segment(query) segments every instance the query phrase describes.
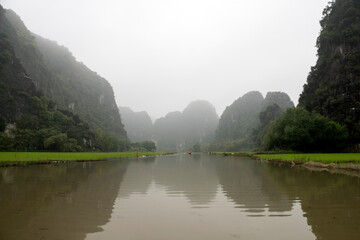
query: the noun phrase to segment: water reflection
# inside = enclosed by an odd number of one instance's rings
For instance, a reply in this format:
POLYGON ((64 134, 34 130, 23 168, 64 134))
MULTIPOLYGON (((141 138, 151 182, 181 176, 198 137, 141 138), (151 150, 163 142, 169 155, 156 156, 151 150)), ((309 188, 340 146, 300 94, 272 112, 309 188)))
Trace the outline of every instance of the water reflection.
POLYGON ((119 234, 127 239, 157 239, 232 239, 236 238, 257 239, 314 239, 301 209, 300 201, 288 199, 288 195, 270 182, 261 164, 250 159, 226 158, 219 156, 181 154, 167 157, 157 157, 151 165, 141 160, 132 161, 129 165, 123 180, 110 222, 102 227, 104 231, 87 235, 86 240, 99 239, 113 239, 119 234), (286 225, 286 231, 282 230, 286 225))
POLYGON ((218 181, 213 163, 207 159, 206 155, 194 154, 190 156, 185 154, 178 156, 172 156, 172 159, 159 160, 157 167, 154 170, 154 179, 155 183, 165 186, 167 191, 169 194, 181 192, 185 195, 190 203, 196 207, 200 207, 198 205, 206 206, 213 200, 217 192, 218 181))
POLYGON ((119 197, 126 197, 133 193, 140 193, 145 194, 152 182, 164 188, 168 195, 173 196, 185 195, 190 203, 196 206, 201 205, 205 206, 210 203, 215 196, 217 191, 218 183, 215 168, 212 162, 208 160, 206 155, 194 154, 190 156, 185 154, 162 157, 157 157, 153 164, 148 164, 149 160, 147 158, 139 159, 130 163, 127 172, 126 177, 119 192, 119 197))
POLYGON ((313 232, 317 237, 317 239, 360 239, 360 203, 360 178, 341 174, 333 174, 326 172, 311 171, 301 168, 291 169, 287 167, 268 165, 266 169, 267 174, 275 186, 280 189, 284 189, 291 199, 297 198, 301 200, 301 206, 308 223, 311 227, 313 232))
POLYGON ((360 178, 323 172, 314 172, 301 168, 282 167, 245 158, 225 157, 219 156, 179 154, 175 155, 79 164, 34 166, 0 169, 0 239, 120 239, 300 239, 360 239, 360 178))
POLYGON ((0 239, 84 239, 87 233, 101 231, 100 226, 106 224, 110 218, 114 202, 123 176, 126 171, 127 161, 122 161, 115 164, 108 162, 81 163, 54 165, 40 165, 36 166, 4 168, 0 169, 1 174, 0 187, 0 239))
POLYGON ((152 171, 156 157, 146 157, 144 158, 140 158, 134 159, 130 161, 128 167, 127 166, 126 178, 124 178, 123 182, 118 194, 119 197, 127 198, 132 194, 146 194, 153 177, 152 171))
POLYGON ((216 167, 218 178, 226 196, 234 201, 238 208, 244 208, 243 212, 256 213, 260 213, 268 209, 269 212, 282 212, 291 211, 293 203, 292 199, 289 199, 288 195, 275 185, 272 182, 268 175, 263 169, 267 166, 247 158, 236 158, 228 157, 221 160, 223 161, 214 160, 216 167))

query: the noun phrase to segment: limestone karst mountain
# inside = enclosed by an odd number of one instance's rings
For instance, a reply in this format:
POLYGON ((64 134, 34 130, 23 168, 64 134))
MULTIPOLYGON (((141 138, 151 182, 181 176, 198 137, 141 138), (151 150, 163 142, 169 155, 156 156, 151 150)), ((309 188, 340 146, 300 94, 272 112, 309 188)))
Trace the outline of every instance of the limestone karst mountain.
POLYGON ((146 111, 136 112, 135 112, 128 107, 119 107, 120 115, 121 113, 121 118, 123 123, 129 139, 133 142, 139 142, 148 141, 152 139, 153 131, 153 124, 151 119, 149 115, 146 111))
POLYGON ((215 130, 218 124, 218 116, 213 105, 206 101, 199 100, 190 103, 182 112, 173 112, 168 114, 164 117, 156 120, 154 127, 154 140, 157 142, 158 150, 163 151, 187 151, 193 149, 196 144, 209 144, 214 138, 215 134, 215 130))
POLYGON ((20 64, 24 67, 26 73, 35 86, 37 91, 41 91, 46 97, 55 103, 57 108, 68 111, 79 116, 81 120, 87 122, 92 130, 100 129, 107 134, 120 138, 126 138, 126 133, 123 127, 115 100, 113 91, 111 85, 103 78, 76 60, 69 50, 53 41, 48 40, 41 37, 30 32, 20 18, 15 12, 1 8, 2 16, 2 20, 0 26, 0 33, 6 35, 14 49, 16 57, 20 60, 20 64))

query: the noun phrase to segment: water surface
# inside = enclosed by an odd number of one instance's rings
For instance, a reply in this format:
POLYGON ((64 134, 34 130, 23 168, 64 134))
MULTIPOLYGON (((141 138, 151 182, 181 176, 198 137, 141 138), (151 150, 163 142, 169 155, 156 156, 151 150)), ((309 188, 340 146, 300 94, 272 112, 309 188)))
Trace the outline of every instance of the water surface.
POLYGON ((0 168, 0 239, 88 239, 251 239, 360 239, 360 178, 344 175, 310 171, 306 169, 283 167, 244 158, 226 157, 202 154, 180 154, 171 156, 164 156, 99 162, 0 168))

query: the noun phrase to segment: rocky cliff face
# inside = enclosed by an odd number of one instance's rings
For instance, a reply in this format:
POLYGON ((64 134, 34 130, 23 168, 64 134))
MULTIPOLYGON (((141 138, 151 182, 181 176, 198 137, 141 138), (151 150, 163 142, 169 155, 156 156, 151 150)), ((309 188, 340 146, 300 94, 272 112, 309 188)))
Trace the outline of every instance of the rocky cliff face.
POLYGON ((329 5, 323 10, 323 18, 320 22, 322 29, 317 41, 317 45, 318 49, 317 53, 318 59, 316 65, 312 67, 301 95, 299 99, 299 106, 305 107, 309 111, 315 111, 339 123, 347 126, 349 134, 350 143, 359 148, 360 138, 360 93, 359 95, 360 84, 360 1, 348 0, 329 1, 329 5))
POLYGON ((291 108, 294 107, 294 104, 290 98, 286 93, 282 92, 268 92, 263 102, 262 103, 262 109, 266 109, 269 105, 274 104, 278 105, 281 109, 291 108))
POLYGON ((251 132, 252 129, 256 127, 259 123, 258 115, 261 110, 262 102, 263 104, 264 99, 261 93, 257 91, 253 91, 246 94, 238 99, 232 104, 226 108, 220 119, 218 128, 216 132, 216 137, 218 141, 234 140, 247 137, 251 132))
MULTIPOLYGON (((73 151, 80 151, 94 149, 95 137, 86 123, 82 121, 75 115, 69 112, 57 110, 54 103, 44 96, 41 91, 36 89, 33 79, 27 73, 19 60, 16 56, 12 42, 4 32, 0 32, 0 104, 1 108, 0 115, 0 149, 8 151, 36 151, 40 150, 73 151)), ((0 29, 11 29, 11 25, 7 20, 5 16, 5 11, 0 7, 0 29)))
POLYGON ((6 35, 14 48, 16 57, 19 59, 26 72, 28 77, 32 79, 37 91, 41 91, 47 97, 53 101, 59 109, 69 111, 80 116, 81 120, 86 121, 92 129, 100 129, 104 132, 119 138, 126 138, 126 134, 116 105, 112 88, 107 81, 81 63, 77 62, 70 52, 64 47, 60 46, 55 42, 43 38, 33 34, 29 31, 19 17, 11 10, 3 10, 3 20, 0 26, 0 32, 6 35))
MULTIPOLYGON (((4 124, 13 123, 25 113, 30 112, 31 107, 27 99, 33 96, 40 95, 36 90, 31 78, 27 75, 19 60, 16 58, 14 50, 8 37, 4 34, 0 34, 0 85, 0 89, 1 117, 3 118, 4 124)), ((4 22, 2 11, 0 8, 0 22, 4 22)))

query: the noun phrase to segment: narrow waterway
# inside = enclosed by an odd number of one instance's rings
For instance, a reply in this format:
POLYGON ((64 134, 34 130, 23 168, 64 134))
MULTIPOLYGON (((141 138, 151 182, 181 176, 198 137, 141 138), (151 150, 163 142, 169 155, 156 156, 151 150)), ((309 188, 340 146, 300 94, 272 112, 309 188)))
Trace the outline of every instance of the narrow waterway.
POLYGON ((299 167, 291 168, 252 160, 247 158, 229 157, 201 154, 179 154, 170 156, 163 156, 134 159, 111 160, 102 162, 75 163, 52 165, 40 165, 0 168, 0 240, 23 239, 65 239, 69 240, 118 239, 152 239, 156 240, 183 239, 207 240, 212 239, 297 239, 301 240, 314 239, 360 239, 360 178, 346 175, 312 171, 299 167))

